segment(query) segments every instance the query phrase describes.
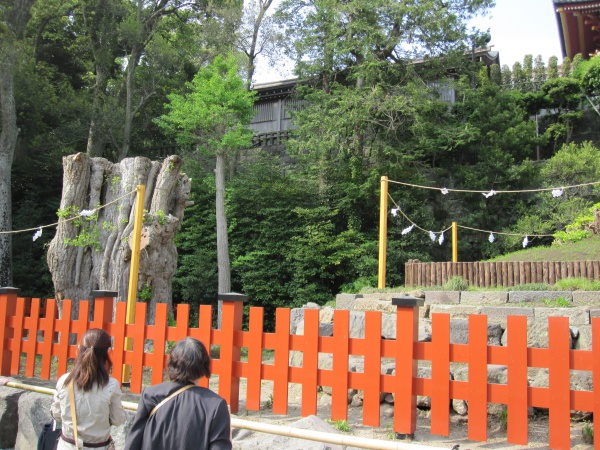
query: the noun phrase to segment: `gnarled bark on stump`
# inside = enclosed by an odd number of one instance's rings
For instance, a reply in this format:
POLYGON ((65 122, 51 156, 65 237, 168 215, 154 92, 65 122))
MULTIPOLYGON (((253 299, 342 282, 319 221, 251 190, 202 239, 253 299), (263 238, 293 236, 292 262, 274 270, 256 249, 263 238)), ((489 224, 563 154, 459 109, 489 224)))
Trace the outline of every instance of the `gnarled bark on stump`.
POLYGON ((73 316, 78 315, 78 302, 82 299, 91 299, 92 290, 110 290, 118 292, 118 301, 126 301, 128 291, 134 218, 135 192, 114 203, 110 203, 130 192, 134 191, 137 185, 143 184, 147 188, 144 204, 145 215, 142 236, 138 282, 138 293, 143 290, 152 295, 148 302, 148 322, 153 323, 156 303, 167 303, 172 310, 172 280, 176 267, 177 254, 174 237, 180 227, 191 186, 191 180, 184 174, 180 172, 182 161, 178 156, 170 156, 160 163, 143 157, 127 158, 118 163, 112 163, 105 159, 78 153, 63 158, 64 181, 60 209, 65 210, 72 205, 80 210, 98 210, 98 219, 95 228, 98 232, 97 242, 93 245, 102 251, 90 247, 77 247, 67 244, 65 240, 77 238, 80 231, 73 221, 61 221, 57 227, 56 234, 50 244, 47 259, 54 285, 55 293, 60 306, 64 298, 74 300, 73 316))

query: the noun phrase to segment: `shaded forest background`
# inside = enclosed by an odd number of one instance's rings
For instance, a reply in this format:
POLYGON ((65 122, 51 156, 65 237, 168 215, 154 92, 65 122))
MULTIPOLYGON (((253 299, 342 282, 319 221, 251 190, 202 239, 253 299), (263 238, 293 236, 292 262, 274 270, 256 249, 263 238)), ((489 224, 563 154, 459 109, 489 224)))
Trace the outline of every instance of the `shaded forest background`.
MULTIPOLYGON (((471 58, 472 51, 486 44, 485 30, 467 30, 467 19, 493 5, 492 0, 428 0, 414 5, 390 0, 314 1, 284 0, 274 12, 269 1, 217 1, 39 0, 28 5, 26 25, 20 34, 11 29, 11 2, 2 0, 2 33, 11 38, 16 116, 19 132, 12 164, 12 229, 19 230, 56 222, 62 186, 61 156, 82 151, 114 161, 138 155, 156 159, 175 153, 184 158, 184 170, 192 180, 191 207, 187 208, 177 243, 179 258, 173 293, 174 303, 215 303, 217 295, 217 267, 214 162, 210 155, 178 144, 154 120, 165 113, 169 94, 186 92, 196 73, 219 55, 234 54, 242 77, 248 87, 253 79, 256 60, 263 56, 276 66, 284 54, 294 61, 299 83, 295 94, 305 107, 294 112, 295 129, 285 148, 295 163, 283 165, 281 156, 261 148, 228 155, 226 200, 232 290, 246 294, 250 305, 266 306, 268 315, 278 306, 295 307, 309 302, 326 303, 337 293, 376 285, 380 177, 426 186, 478 190, 524 190, 565 186, 600 181, 599 123, 600 65, 597 58, 545 61, 529 56, 511 66, 485 66, 471 58), (440 86, 456 90, 453 105, 440 99, 440 86)), ((480 193, 451 194, 390 184, 390 196, 417 226, 438 233, 453 221, 485 232, 460 232, 459 260, 480 261, 522 248, 522 236, 499 235, 490 243, 489 232, 551 236, 530 239, 530 246, 550 245, 560 232, 600 201, 600 191, 593 185, 567 190, 557 198, 546 192, 483 197, 480 193)), ((417 229, 401 234, 412 223, 400 214, 390 218, 388 233, 387 285, 402 286, 406 260, 442 261, 451 259, 450 235, 442 245, 417 229)), ((37 241, 28 232, 12 236, 13 284, 26 296, 54 296, 45 250, 54 233, 47 229, 37 241)))

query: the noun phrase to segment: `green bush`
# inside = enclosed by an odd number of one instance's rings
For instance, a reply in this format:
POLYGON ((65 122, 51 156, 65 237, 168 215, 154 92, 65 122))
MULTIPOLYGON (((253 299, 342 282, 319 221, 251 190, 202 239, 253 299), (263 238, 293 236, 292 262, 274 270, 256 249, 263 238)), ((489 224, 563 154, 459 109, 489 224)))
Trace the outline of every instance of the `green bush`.
POLYGON ((444 290, 461 291, 467 291, 469 287, 468 281, 461 276, 454 276, 446 282, 443 286, 444 290))
POLYGON ((555 290, 561 290, 574 291, 578 290, 591 291, 595 291, 600 290, 600 281, 591 281, 585 278, 565 278, 556 282, 554 286, 555 290))
POLYGON ((526 283, 528 284, 523 284, 515 286, 508 287, 507 290, 510 291, 551 291, 556 289, 552 286, 544 283, 526 283))

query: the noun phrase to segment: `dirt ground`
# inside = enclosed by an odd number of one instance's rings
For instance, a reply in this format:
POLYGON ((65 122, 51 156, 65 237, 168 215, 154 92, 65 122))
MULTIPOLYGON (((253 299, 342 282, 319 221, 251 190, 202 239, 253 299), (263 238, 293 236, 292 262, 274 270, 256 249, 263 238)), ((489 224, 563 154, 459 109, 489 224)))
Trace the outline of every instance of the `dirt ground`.
MULTIPOLYGON (((461 416, 455 413, 450 414, 450 436, 437 436, 430 433, 429 411, 420 410, 418 414, 417 428, 412 443, 451 449, 458 443, 460 450, 478 449, 549 449, 548 442, 548 415, 540 412, 536 413, 529 421, 529 444, 525 446, 507 444, 506 431, 499 416, 488 415, 488 440, 484 442, 471 441, 467 439, 468 416, 461 416)), ((301 386, 290 383, 288 415, 284 416, 271 413, 270 405, 272 390, 272 383, 268 381, 263 381, 261 393, 261 411, 246 411, 245 406, 245 380, 242 380, 240 388, 240 408, 236 416, 240 419, 278 425, 288 426, 301 418, 300 412, 301 386)), ((349 435, 375 439, 390 440, 396 439, 393 430, 393 418, 381 417, 381 427, 375 428, 362 425, 362 407, 349 407, 348 414, 349 435)), ((571 448, 580 450, 594 448, 589 444, 584 444, 582 437, 582 429, 586 423, 573 421, 571 425, 571 448)), ((326 402, 321 402, 321 397, 328 395, 320 392, 317 410, 317 416, 327 421, 330 417, 330 409, 326 402)), ((217 382, 211 382, 211 388, 217 388, 217 382)))
MULTIPOLYGON (((549 449, 548 442, 548 415, 538 411, 529 421, 529 443, 525 446, 507 444, 506 432, 500 417, 496 415, 488 415, 488 440, 484 442, 471 441, 467 439, 468 431, 468 416, 462 416, 455 413, 450 413, 450 436, 437 436, 430 433, 429 410, 419 410, 416 431, 412 443, 451 449, 458 444, 459 450, 482 449, 507 449, 511 450, 532 449, 549 449)), ((245 404, 246 380, 242 379, 240 385, 240 405, 236 417, 240 419, 276 425, 288 426, 301 418, 301 401, 302 387, 297 384, 290 384, 288 393, 289 397, 288 414, 284 416, 272 413, 270 405, 272 401, 272 382, 263 380, 261 390, 261 411, 248 411, 245 404)), ((375 428, 362 425, 362 407, 348 407, 348 429, 347 434, 360 437, 393 441, 396 437, 393 431, 393 417, 387 417, 382 413, 380 427, 375 428)), ((583 442, 582 433, 583 427, 592 423, 571 421, 571 448, 576 450, 593 449, 592 445, 583 442)), ((330 407, 327 401, 327 394, 319 393, 317 416, 326 421, 330 418, 330 407)), ((22 377, 13 377, 23 383, 53 388, 56 382, 22 377)), ((123 391, 123 401, 137 402, 140 394, 131 394, 125 385, 123 391)), ((218 392, 218 376, 212 376, 210 384, 211 391, 218 392)), ((144 384, 150 384, 149 374, 144 375, 144 384)), ((243 440, 233 447, 243 449, 243 440)), ((234 439, 238 430, 233 429, 234 439)))

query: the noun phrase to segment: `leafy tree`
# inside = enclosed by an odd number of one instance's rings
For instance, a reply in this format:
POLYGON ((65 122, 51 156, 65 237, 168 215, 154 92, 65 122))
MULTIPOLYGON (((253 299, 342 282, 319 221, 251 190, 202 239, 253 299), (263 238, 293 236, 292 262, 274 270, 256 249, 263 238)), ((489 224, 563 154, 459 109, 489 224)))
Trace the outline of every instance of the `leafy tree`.
POLYGON ((246 56, 247 60, 242 66, 246 66, 246 81, 248 90, 253 81, 257 57, 258 58, 262 56, 269 59, 273 65, 279 55, 279 50, 283 44, 284 37, 277 27, 272 17, 268 15, 270 9, 274 0, 250 0, 245 5, 242 20, 237 31, 237 48, 246 56))
POLYGON ((231 291, 229 249, 227 231, 227 221, 225 209, 225 185, 226 159, 242 148, 250 145, 252 134, 245 126, 250 122, 253 114, 253 93, 246 91, 242 80, 238 75, 234 59, 231 55, 226 58, 218 57, 209 65, 200 69, 191 83, 186 84, 189 90, 186 94, 172 94, 168 96, 170 103, 166 106, 168 113, 157 119, 157 123, 168 133, 174 135, 178 143, 185 145, 194 145, 199 152, 213 156, 216 160, 215 176, 218 272, 219 276, 218 291, 222 293, 231 291))
POLYGON ((0 286, 12 286, 12 241, 10 232, 12 228, 12 212, 11 171, 19 130, 17 124, 17 113, 15 101, 15 82, 14 77, 19 55, 22 50, 24 34, 34 0, 17 1, 3 0, 0 4, 0 231, 6 232, 0 235, 0 286))
MULTIPOLYGON (((536 195, 532 200, 532 205, 519 220, 515 228, 521 231, 528 229, 538 233, 547 233, 552 234, 563 230, 588 208, 600 200, 600 191, 598 186, 588 185, 570 189, 564 189, 560 196, 553 196, 551 192, 543 192, 536 195)), ((571 143, 562 147, 556 154, 549 158, 536 179, 540 186, 547 187, 571 186, 597 181, 600 174, 600 152, 590 141, 579 144, 571 143)))

